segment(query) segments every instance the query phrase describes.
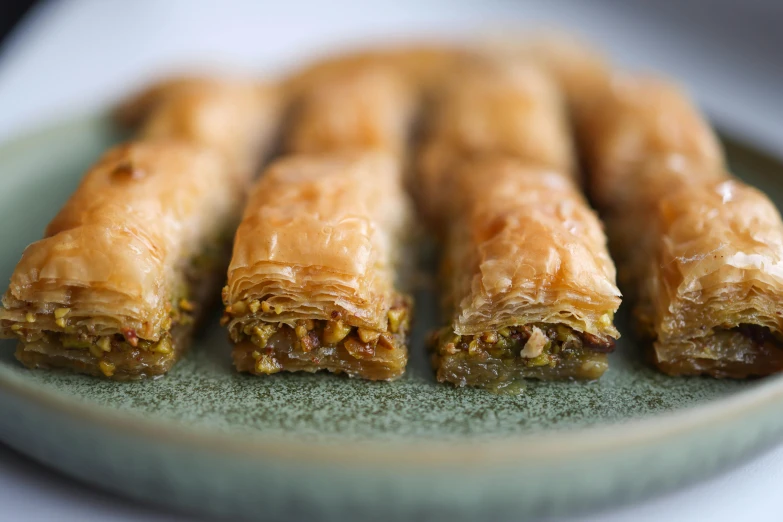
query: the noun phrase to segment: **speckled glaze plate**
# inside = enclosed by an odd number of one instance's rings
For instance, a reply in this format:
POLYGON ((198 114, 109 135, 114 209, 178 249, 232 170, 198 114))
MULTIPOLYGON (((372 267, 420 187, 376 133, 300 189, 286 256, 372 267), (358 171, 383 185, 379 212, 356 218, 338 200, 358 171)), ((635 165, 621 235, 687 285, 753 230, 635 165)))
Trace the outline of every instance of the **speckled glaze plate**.
MULTIPOLYGON (((772 442, 783 430, 783 381, 778 378, 749 381, 665 377, 646 366, 626 320, 619 318, 623 336, 606 375, 596 383, 530 383, 517 395, 500 395, 436 384, 422 343, 426 331, 435 325, 435 297, 423 290, 418 297, 412 359, 406 377, 396 383, 371 383, 330 375, 277 375, 261 378, 233 373, 229 345, 215 315, 199 335, 192 352, 167 376, 151 382, 117 383, 62 373, 26 370, 13 359, 14 341, 0 341, 0 440, 69 475, 120 494, 195 512, 252 518, 407 518, 445 516, 455 519, 519 518, 525 515, 562 512, 637 498, 707 475, 772 442)), ((81 174, 117 136, 106 118, 97 116, 74 120, 0 146, 0 278, 6 282, 25 246, 40 237, 42 230, 76 186, 81 174)), ((727 146, 735 172, 783 202, 782 166, 763 155, 729 141, 727 146)))

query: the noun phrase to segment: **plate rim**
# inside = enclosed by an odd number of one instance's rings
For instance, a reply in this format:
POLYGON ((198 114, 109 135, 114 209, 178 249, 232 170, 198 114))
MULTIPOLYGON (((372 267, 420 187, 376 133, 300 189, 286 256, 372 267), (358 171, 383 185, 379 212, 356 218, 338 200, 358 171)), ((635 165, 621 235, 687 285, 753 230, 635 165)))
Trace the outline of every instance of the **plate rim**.
POLYGON ((624 421, 574 429, 552 430, 485 440, 480 435, 465 437, 471 441, 437 441, 430 438, 411 436, 404 440, 369 439, 337 443, 330 441, 314 445, 311 439, 294 434, 230 433, 207 427, 182 423, 132 412, 123 413, 99 404, 93 404, 59 392, 37 387, 0 363, 0 391, 33 402, 37 406, 63 413, 119 432, 141 435, 157 442, 175 442, 182 448, 185 442, 192 449, 233 456, 252 455, 257 458, 313 462, 317 461, 321 464, 349 464, 396 466, 408 468, 412 466, 429 467, 435 464, 455 464, 462 466, 505 464, 521 461, 566 461, 585 452, 593 454, 645 447, 652 443, 663 445, 675 438, 751 417, 776 401, 783 403, 783 376, 774 376, 750 389, 737 392, 730 396, 674 411, 624 421), (455 462, 455 451, 461 458, 455 462), (329 452, 321 451, 327 445, 329 452))

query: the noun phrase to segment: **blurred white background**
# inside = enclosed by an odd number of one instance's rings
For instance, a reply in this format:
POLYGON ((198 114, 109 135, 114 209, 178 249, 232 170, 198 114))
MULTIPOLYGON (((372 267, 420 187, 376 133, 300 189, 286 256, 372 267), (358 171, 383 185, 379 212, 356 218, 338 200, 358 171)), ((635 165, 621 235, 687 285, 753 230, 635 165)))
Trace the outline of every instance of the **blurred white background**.
MULTIPOLYGON (((756 0, 587 1, 415 0, 348 1, 280 0, 274 2, 245 0, 61 0, 40 4, 20 25, 0 53, 0 141, 70 115, 101 108, 151 78, 167 72, 207 67, 222 70, 249 70, 272 74, 284 71, 299 59, 359 43, 477 33, 509 32, 516 29, 550 27, 574 30, 604 47, 618 63, 630 68, 668 72, 687 84, 710 115, 721 127, 756 143, 776 155, 783 156, 783 62, 778 55, 783 42, 783 2, 756 0)), ((781 520, 777 491, 783 477, 783 448, 778 448, 724 475, 679 492, 637 505, 568 520, 648 521, 667 520, 781 520)), ((0 520, 185 520, 179 517, 104 495, 60 477, 0 446, 0 520)))
POLYGON ((783 2, 756 0, 633 0, 548 0, 377 0, 373 2, 298 0, 265 1, 253 0, 63 0, 43 3, 20 26, 0 55, 0 138, 86 108, 99 107, 151 77, 196 66, 230 70, 250 70, 273 73, 285 70, 301 58, 369 41, 374 42, 414 37, 499 32, 542 26, 573 29, 603 46, 619 63, 632 68, 666 71, 683 80, 717 121, 773 149, 783 150, 783 105, 777 97, 783 86, 783 62, 777 56, 782 43, 783 2))

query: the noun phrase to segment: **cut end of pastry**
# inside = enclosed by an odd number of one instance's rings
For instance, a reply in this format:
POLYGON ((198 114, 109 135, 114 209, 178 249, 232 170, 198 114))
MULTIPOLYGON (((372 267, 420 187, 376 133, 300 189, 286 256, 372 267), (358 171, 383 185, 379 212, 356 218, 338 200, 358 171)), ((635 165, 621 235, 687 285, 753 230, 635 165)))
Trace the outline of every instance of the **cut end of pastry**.
POLYGON ((33 369, 61 369, 83 374, 120 381, 138 380, 163 375, 171 369, 187 349, 189 336, 192 325, 176 327, 157 342, 141 341, 132 346, 126 339, 119 335, 84 338, 80 339, 75 335, 63 335, 50 333, 33 342, 20 342, 15 353, 16 358, 27 367, 33 369))
POLYGON ((439 382, 449 382, 457 386, 472 386, 496 390, 527 379, 554 380, 574 379, 581 380, 599 379, 608 368, 607 354, 614 350, 614 340, 609 337, 601 337, 577 331, 563 324, 542 324, 507 327, 477 335, 457 335, 448 327, 433 339, 433 362, 439 382))
POLYGON ((410 300, 401 299, 389 310, 387 326, 383 331, 365 327, 352 326, 338 316, 328 319, 312 319, 298 320, 292 325, 272 321, 273 310, 266 311, 262 303, 252 299, 247 305, 230 307, 224 316, 224 321, 228 326, 232 340, 236 343, 232 353, 235 366, 239 371, 260 375, 269 375, 283 371, 294 372, 300 371, 313 372, 324 370, 334 373, 344 373, 350 377, 389 381, 397 379, 404 373, 408 358, 407 342, 410 312, 410 300))
POLYGON ((654 343, 652 350, 654 364, 664 373, 675 376, 686 376, 705 375, 718 378, 734 378, 739 379, 766 376, 783 371, 783 334, 759 325, 744 324, 737 327, 728 329, 717 329, 709 335, 698 339, 688 339, 679 343, 654 343))

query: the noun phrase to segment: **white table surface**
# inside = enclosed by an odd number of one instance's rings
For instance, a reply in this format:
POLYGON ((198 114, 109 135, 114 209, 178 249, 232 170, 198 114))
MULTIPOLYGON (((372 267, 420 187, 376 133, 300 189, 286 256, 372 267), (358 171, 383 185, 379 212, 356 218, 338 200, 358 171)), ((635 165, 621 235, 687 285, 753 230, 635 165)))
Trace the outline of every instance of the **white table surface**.
MULTIPOLYGON (((776 54, 783 41, 778 29, 783 21, 783 6, 774 0, 657 2, 585 1, 486 1, 386 0, 375 2, 280 0, 274 2, 200 0, 60 0, 41 5, 32 12, 0 51, 0 141, 59 118, 103 106, 157 74, 200 66, 226 70, 282 71, 297 58, 358 42, 421 35, 446 35, 472 30, 490 31, 498 28, 554 26, 574 29, 605 46, 618 62, 633 68, 661 70, 676 75, 690 86, 710 115, 723 125, 780 155, 783 150, 783 104, 776 93, 783 92, 783 68, 776 54)), ((743 520, 768 521, 783 519, 778 496, 783 472, 783 445, 724 474, 681 491, 639 504, 567 519, 571 521, 743 520)), ((171 521, 188 518, 101 493, 52 472, 0 445, 0 520, 123 521, 140 520, 171 521)))

